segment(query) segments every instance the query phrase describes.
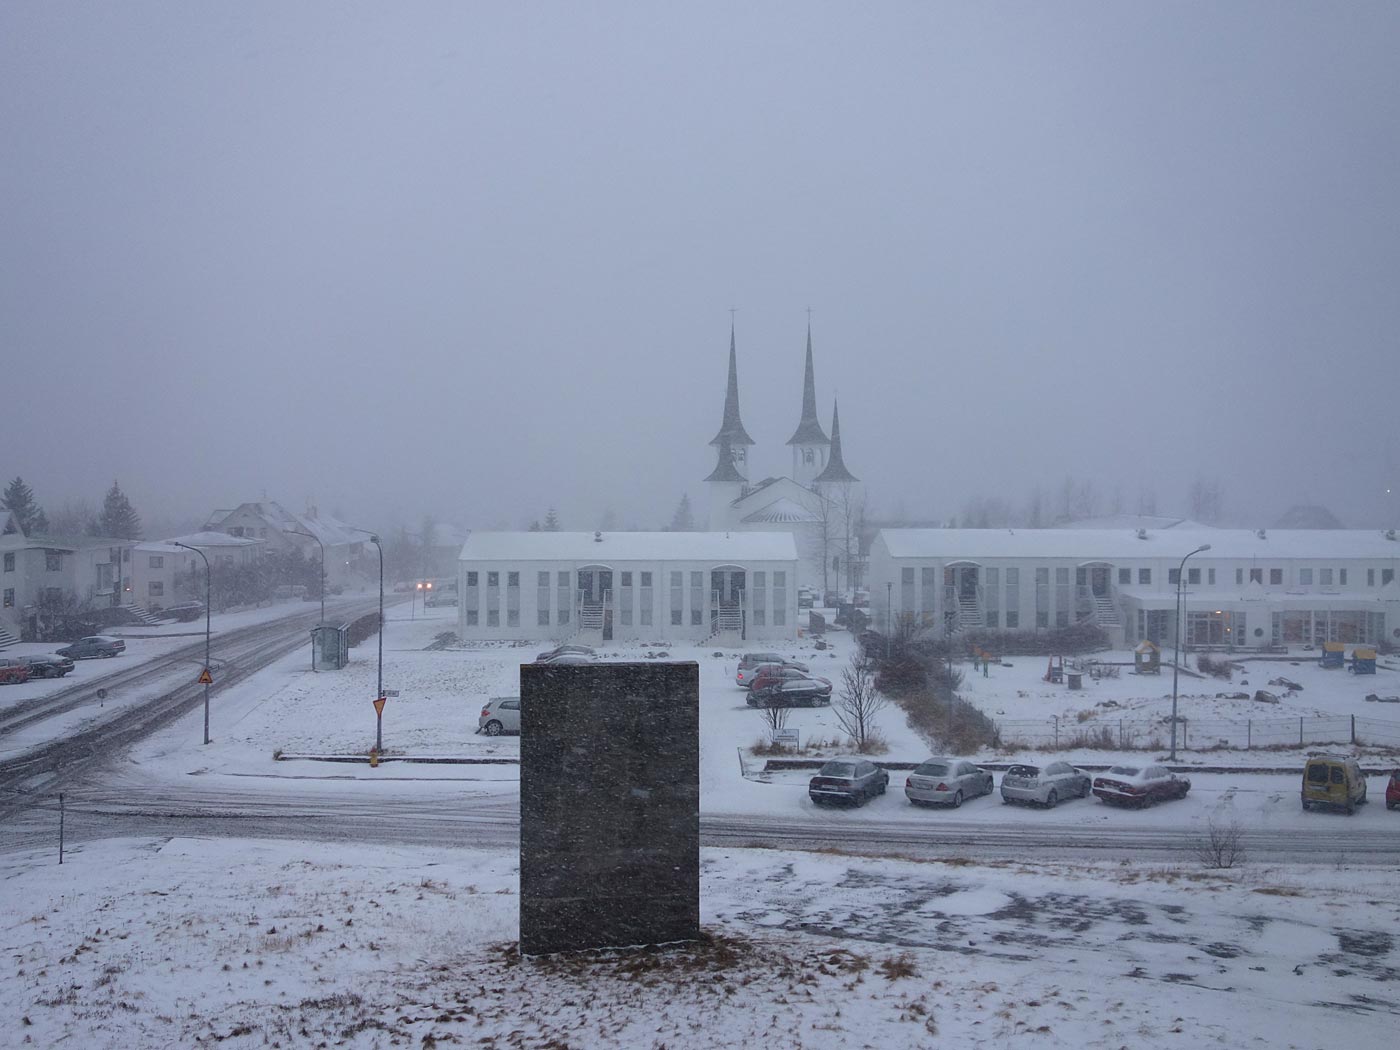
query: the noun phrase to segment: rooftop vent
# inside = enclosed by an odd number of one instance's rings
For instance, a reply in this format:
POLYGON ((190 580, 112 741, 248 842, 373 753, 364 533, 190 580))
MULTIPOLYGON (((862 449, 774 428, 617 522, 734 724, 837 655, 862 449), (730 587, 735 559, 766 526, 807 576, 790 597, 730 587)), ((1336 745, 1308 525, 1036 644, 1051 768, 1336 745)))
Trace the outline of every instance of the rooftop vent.
POLYGON ((598 542, 601 543, 603 538, 601 531, 595 531, 594 536, 594 542, 598 542))
POLYGON ((1257 538, 1261 540, 1265 540, 1267 538, 1265 529, 1261 528, 1256 531, 1257 538))
POLYGON ((1387 540, 1394 541, 1396 540, 1396 529, 1388 529, 1385 533, 1385 537, 1387 540))
POLYGON ((1148 537, 1147 529, 1143 528, 1139 528, 1136 533, 1137 537, 1141 540, 1146 540, 1148 537))

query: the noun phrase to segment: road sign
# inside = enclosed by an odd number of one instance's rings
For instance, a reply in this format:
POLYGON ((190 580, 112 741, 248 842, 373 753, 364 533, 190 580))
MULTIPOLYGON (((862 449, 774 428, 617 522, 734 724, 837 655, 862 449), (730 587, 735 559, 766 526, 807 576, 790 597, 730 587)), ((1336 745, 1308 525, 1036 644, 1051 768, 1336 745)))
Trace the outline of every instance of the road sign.
POLYGON ((198 678, 198 684, 207 685, 213 684, 213 678, 208 668, 205 667, 198 678))
POLYGON ((386 702, 386 697, 382 696, 375 699, 373 703, 377 715, 382 716, 382 712, 386 702))
POLYGON ((400 692, 397 690, 385 689, 382 696, 387 697, 396 698, 400 696, 400 692))

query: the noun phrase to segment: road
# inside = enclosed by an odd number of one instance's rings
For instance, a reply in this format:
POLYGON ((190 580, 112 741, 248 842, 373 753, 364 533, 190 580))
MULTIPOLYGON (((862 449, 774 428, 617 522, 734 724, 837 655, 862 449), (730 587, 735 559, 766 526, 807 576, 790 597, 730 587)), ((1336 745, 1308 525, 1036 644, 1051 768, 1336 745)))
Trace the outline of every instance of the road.
MULTIPOLYGON (((202 664, 205 644, 203 640, 90 682, 80 682, 58 692, 15 704, 0 713, 0 740, 51 721, 60 726, 64 716, 84 709, 97 713, 100 689, 108 694, 153 682, 154 694, 114 710, 109 716, 89 718, 56 732, 52 739, 6 760, 0 768, 0 818, 27 805, 29 797, 56 793, 86 775, 91 768, 111 761, 131 745, 153 733, 202 702, 205 688, 196 682, 194 669, 202 664), (172 686, 159 680, 178 669, 190 672, 183 680, 172 686)), ((321 619, 317 609, 221 633, 213 651, 218 677, 211 694, 240 682, 299 646, 308 645, 308 631, 321 619)), ((337 616, 351 619, 377 610, 377 599, 345 602, 336 607, 337 616)))

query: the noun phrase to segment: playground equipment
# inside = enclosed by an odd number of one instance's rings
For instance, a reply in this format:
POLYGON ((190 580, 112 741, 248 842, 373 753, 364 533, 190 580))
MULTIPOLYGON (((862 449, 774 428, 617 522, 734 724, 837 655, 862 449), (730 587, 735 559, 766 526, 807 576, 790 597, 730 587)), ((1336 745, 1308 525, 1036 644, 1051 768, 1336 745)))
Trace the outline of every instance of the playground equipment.
POLYGON ((1043 680, 1047 682, 1058 684, 1063 683, 1064 677, 1064 660, 1063 656, 1053 656, 1049 658, 1046 673, 1043 680))
POLYGON ((1151 641, 1145 640, 1134 650, 1135 674, 1159 674, 1161 667, 1161 657, 1160 648, 1151 641))
POLYGON ((1351 673, 1359 675, 1366 674, 1372 675, 1376 674, 1376 649, 1367 647, 1357 647, 1353 649, 1351 662, 1348 669, 1351 673))
POLYGON ((1320 666, 1325 669, 1339 669, 1344 666, 1345 654, 1345 647, 1343 643, 1337 642, 1324 642, 1322 648, 1322 654, 1320 658, 1320 666))

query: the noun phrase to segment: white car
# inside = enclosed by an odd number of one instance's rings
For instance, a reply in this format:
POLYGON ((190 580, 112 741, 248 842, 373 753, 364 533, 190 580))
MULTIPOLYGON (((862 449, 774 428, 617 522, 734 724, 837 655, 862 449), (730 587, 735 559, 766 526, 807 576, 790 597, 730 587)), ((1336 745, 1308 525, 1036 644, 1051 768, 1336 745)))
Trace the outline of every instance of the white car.
POLYGON ((969 761, 949 758, 934 757, 927 760, 915 769, 906 780, 905 793, 912 805, 942 804, 957 808, 967 799, 993 792, 994 780, 992 774, 969 761))
POLYGON ((520 712, 520 699, 516 697, 498 697, 489 699, 480 712, 477 734, 496 736, 505 733, 519 734, 521 729, 520 712))
POLYGON ((1002 777, 1000 791, 1004 803, 1021 802, 1053 807, 1062 799, 1088 797, 1092 788, 1092 776, 1064 761, 1055 761, 1042 767, 1020 764, 1011 766, 1002 777))

